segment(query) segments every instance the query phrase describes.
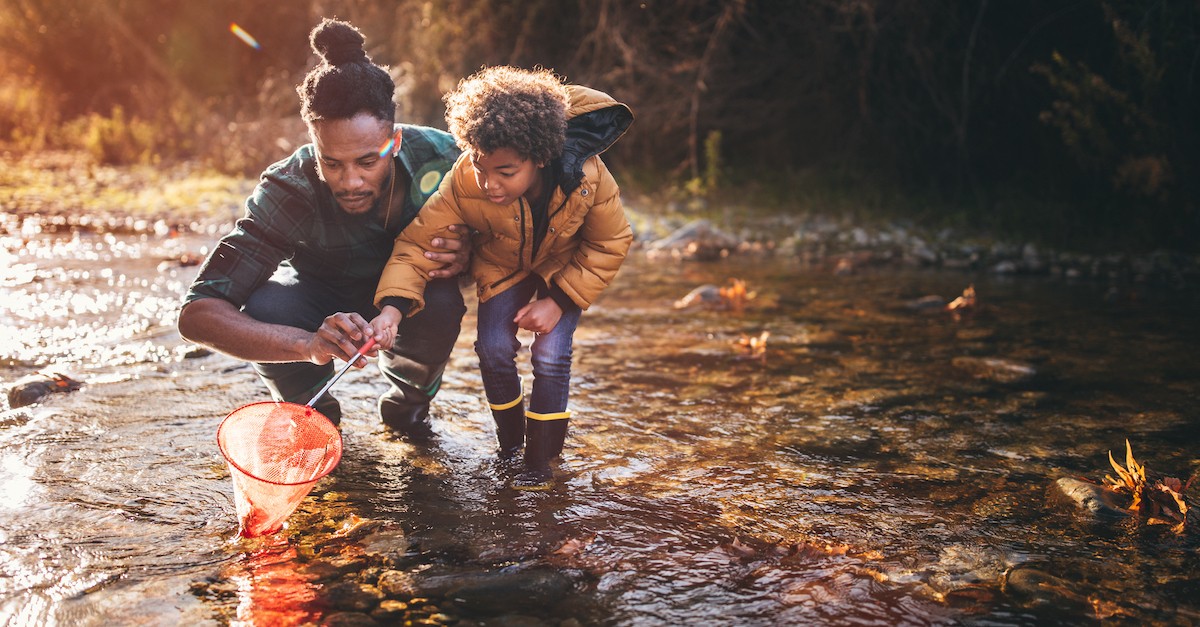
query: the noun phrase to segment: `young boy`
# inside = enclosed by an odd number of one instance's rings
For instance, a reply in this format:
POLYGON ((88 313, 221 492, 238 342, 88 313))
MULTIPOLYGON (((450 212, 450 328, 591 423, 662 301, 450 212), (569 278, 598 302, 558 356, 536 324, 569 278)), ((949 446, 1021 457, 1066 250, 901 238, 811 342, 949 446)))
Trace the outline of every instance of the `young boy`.
POLYGON ((398 322, 423 308, 423 291, 433 264, 423 256, 431 236, 454 238, 447 226, 464 223, 476 231, 471 270, 479 295, 477 351, 486 395, 495 419, 501 459, 514 458, 524 444, 524 470, 513 480, 513 488, 545 491, 553 486, 550 462, 561 453, 570 415, 567 407, 574 332, 581 314, 614 278, 632 242, 632 232, 621 205, 617 183, 598 156, 622 136, 633 121, 629 108, 597 90, 564 85, 548 70, 529 71, 511 67, 491 67, 466 78, 446 97, 448 129, 464 152, 432 198, 397 239, 374 300, 382 313, 370 323, 380 344, 386 349, 394 338, 398 322), (516 362, 518 328, 535 332, 531 351, 534 379, 527 412, 516 362))

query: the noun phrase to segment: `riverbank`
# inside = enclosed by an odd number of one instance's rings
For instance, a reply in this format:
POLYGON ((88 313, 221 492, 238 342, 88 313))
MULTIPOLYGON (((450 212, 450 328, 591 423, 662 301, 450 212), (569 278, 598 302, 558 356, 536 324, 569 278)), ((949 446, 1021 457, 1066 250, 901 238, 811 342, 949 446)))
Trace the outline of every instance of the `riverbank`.
MULTIPOLYGON (((875 266, 931 267, 1010 276, 1048 276, 1070 281, 1100 281, 1110 285, 1116 294, 1144 284, 1186 291, 1200 285, 1200 256, 1172 250, 1133 252, 1115 250, 1099 253, 1049 249, 1031 242, 1007 240, 984 233, 923 225, 915 221, 839 215, 799 206, 787 213, 694 199, 690 202, 668 201, 627 189, 624 200, 640 246, 650 254, 707 261, 733 255, 786 255, 842 275, 875 266)), ((82 152, 51 152, 24 154, 5 152, 0 154, 0 227, 11 233, 24 228, 158 234, 182 231, 220 235, 241 215, 243 202, 257 182, 251 178, 226 175, 190 163, 156 166, 100 166, 82 152)))

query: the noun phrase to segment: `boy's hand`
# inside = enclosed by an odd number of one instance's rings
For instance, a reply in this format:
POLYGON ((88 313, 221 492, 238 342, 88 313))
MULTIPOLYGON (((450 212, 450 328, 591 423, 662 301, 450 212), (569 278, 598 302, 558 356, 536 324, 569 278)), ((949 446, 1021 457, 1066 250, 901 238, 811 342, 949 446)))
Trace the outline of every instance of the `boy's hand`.
POLYGON ((380 315, 370 322, 374 337, 379 347, 388 350, 392 350, 399 324, 403 317, 399 310, 389 305, 385 305, 382 309, 380 315))
POLYGON ((520 328, 532 331, 539 334, 548 333, 554 329, 562 314, 562 310, 552 298, 542 298, 522 307, 515 316, 514 321, 520 328))

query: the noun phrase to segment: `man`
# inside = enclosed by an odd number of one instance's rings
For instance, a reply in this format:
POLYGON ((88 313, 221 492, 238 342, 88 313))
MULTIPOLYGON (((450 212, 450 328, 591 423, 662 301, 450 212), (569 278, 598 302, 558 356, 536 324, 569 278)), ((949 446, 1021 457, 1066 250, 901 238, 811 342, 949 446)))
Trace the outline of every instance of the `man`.
MULTIPOLYGON (((365 53, 361 32, 345 22, 325 20, 312 31, 309 42, 322 59, 297 89, 312 142, 267 169, 246 204, 246 214, 216 246, 186 294, 177 326, 182 337, 252 363, 275 399, 306 404, 333 375, 333 359, 349 360, 374 333, 367 320, 378 314, 372 303, 378 279, 399 231, 410 222, 460 154, 451 136, 435 129, 395 123, 394 84, 385 69, 373 63, 365 53)), ((401 324, 392 350, 371 349, 366 356, 375 357, 391 386, 378 402, 384 424, 414 440, 430 438, 429 403, 440 386, 442 372, 457 337, 465 307, 455 276, 465 268, 469 250, 464 240, 436 238, 429 256, 445 265, 430 274, 431 306, 401 324)), ((336 399, 326 392, 314 407, 338 425, 342 411, 336 399)), ((365 368, 365 357, 354 364, 365 368)))

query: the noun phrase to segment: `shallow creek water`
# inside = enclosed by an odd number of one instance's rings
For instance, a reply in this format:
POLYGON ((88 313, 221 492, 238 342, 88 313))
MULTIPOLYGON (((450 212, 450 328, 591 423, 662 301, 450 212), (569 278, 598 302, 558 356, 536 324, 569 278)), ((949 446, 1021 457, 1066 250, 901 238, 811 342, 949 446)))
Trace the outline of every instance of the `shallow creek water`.
POLYGON ((177 260, 212 243, 216 232, 181 236, 50 232, 37 223, 8 220, 0 231, 0 380, 6 385, 39 369, 57 369, 86 383, 80 390, 0 413, 0 624, 372 624, 508 624, 512 625, 837 624, 1183 624, 1200 622, 1200 541, 1128 518, 1093 519, 1047 501, 1057 477, 1104 478, 1109 450, 1122 460, 1126 437, 1149 468, 1185 479, 1200 468, 1200 341, 1197 293, 954 272, 871 267, 845 276, 784 258, 688 263, 633 257, 577 333, 572 425, 555 492, 528 494, 505 489, 472 350, 474 318, 470 312, 435 409, 438 444, 421 448, 387 437, 373 410, 382 385, 375 367, 352 371, 334 390, 345 408, 343 462, 304 502, 285 531, 267 539, 237 540, 230 476, 214 442, 217 425, 229 410, 267 397, 247 365, 221 355, 196 354, 173 331, 178 298, 196 271, 177 260), (743 313, 674 310, 673 302, 701 283, 723 285, 734 276, 758 293, 743 313), (963 318, 906 306, 931 293, 950 299, 973 282, 981 305, 963 318), (769 331, 761 356, 743 344, 769 331))

